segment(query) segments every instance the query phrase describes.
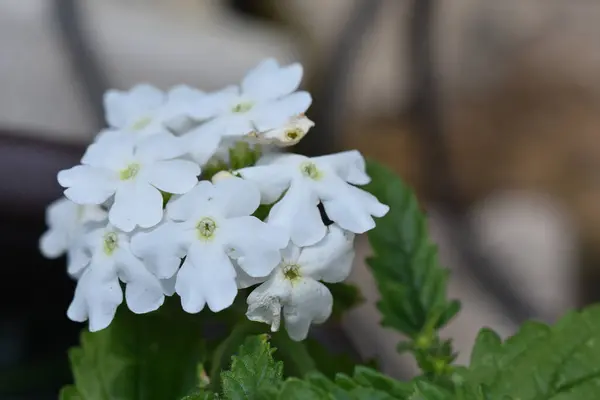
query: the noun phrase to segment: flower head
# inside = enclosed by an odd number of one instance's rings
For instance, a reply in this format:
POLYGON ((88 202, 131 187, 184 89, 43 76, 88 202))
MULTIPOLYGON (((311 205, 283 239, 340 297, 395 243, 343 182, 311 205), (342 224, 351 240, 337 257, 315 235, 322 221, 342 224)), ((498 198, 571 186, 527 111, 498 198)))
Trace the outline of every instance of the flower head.
POLYGON ((322 239, 326 230, 317 205, 322 203, 328 217, 342 228, 354 233, 363 233, 373 228, 375 223, 372 217, 381 217, 386 214, 389 208, 381 203, 372 195, 353 185, 369 183, 369 177, 365 174, 364 160, 358 151, 349 151, 327 156, 310 158, 303 156, 290 154, 273 157, 269 163, 241 169, 237 171, 242 177, 256 183, 261 191, 263 203, 275 203, 268 216, 268 223, 284 228, 297 246, 309 246, 322 239))
POLYGON ((285 321, 286 330, 291 338, 298 341, 305 339, 311 324, 322 323, 328 319, 332 310, 333 298, 327 287, 318 281, 333 283, 346 279, 350 272, 354 256, 353 243, 354 235, 334 225, 327 227, 328 233, 320 242, 312 246, 301 248, 291 243, 282 253, 280 263, 265 282, 258 286, 247 298, 248 307, 247 316, 250 320, 269 323, 273 332, 279 329, 282 314, 285 321))
POLYGON ((266 277, 280 261, 279 250, 287 245, 289 238, 278 229, 264 223, 251 215, 259 205, 260 194, 254 185, 239 178, 233 177, 228 179, 220 180, 213 184, 203 180, 191 191, 170 201, 167 205, 167 217, 175 222, 166 222, 151 232, 136 234, 132 244, 134 252, 145 261, 157 265, 153 267, 162 278, 177 273, 175 289, 181 298, 183 309, 192 314, 201 311, 206 303, 212 311, 219 311, 231 305, 237 293, 236 272, 233 261, 251 277, 266 277), (157 251, 164 256, 160 263, 155 263, 157 251), (179 269, 180 259, 184 255, 185 260, 179 269))
POLYGON ((109 225, 91 231, 84 236, 84 246, 91 256, 89 262, 78 281, 74 297, 68 309, 67 314, 70 319, 80 322, 88 320, 90 331, 95 331, 103 329, 108 326, 114 317, 117 308, 123 300, 123 295, 119 280, 125 283, 125 298, 129 309, 135 313, 146 313, 157 309, 163 304, 165 292, 162 282, 155 276, 149 272, 142 262, 131 253, 129 235, 109 225))
POLYGON ((136 135, 126 132, 118 132, 91 145, 82 159, 82 164, 59 172, 58 181, 65 189, 65 196, 74 202, 80 204, 101 204, 114 196, 114 202, 110 208, 109 217, 111 224, 126 232, 130 232, 137 226, 148 228, 160 223, 163 215, 163 199, 160 191, 179 194, 187 192, 196 184, 200 169, 195 163, 185 160, 174 159, 184 152, 177 138, 165 133, 151 136, 138 143, 136 135))

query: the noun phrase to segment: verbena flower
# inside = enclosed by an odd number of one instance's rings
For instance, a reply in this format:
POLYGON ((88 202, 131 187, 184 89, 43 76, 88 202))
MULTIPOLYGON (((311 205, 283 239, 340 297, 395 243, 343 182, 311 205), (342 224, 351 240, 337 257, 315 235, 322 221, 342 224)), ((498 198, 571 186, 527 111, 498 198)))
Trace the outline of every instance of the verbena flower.
POLYGON ((205 158, 206 149, 216 150, 222 138, 229 137, 242 137, 253 132, 264 132, 284 127, 291 119, 304 113, 313 101, 309 93, 297 90, 303 74, 302 66, 297 63, 282 67, 273 59, 266 59, 247 74, 240 86, 230 86, 220 91, 212 93, 197 101, 190 116, 200 121, 205 121, 203 125, 185 135, 191 152, 200 163, 198 152, 205 158))
POLYGON ((163 198, 160 191, 179 194, 189 191, 196 183, 200 170, 199 166, 190 161, 177 159, 184 151, 177 138, 167 134, 152 135, 137 144, 135 134, 121 132, 91 145, 82 159, 82 164, 59 172, 58 181, 65 189, 65 196, 79 204, 101 204, 114 196, 114 202, 110 208, 109 217, 111 224, 126 232, 130 232, 137 226, 148 228, 160 223, 163 215, 163 198))
POLYGON ((279 330, 281 318, 285 319, 285 327, 292 340, 300 341, 306 338, 311 324, 324 323, 332 313, 333 298, 328 288, 320 281, 332 283, 343 281, 350 273, 354 257, 353 243, 355 235, 341 229, 335 225, 327 227, 328 233, 320 242, 312 246, 300 248, 292 243, 283 251, 279 265, 271 274, 267 280, 255 289, 247 298, 248 307, 247 316, 250 320, 270 324, 272 332, 279 330))
POLYGON ((137 234, 133 240, 134 252, 155 269, 161 278, 177 273, 175 289, 181 298, 183 310, 196 314, 207 304, 212 311, 220 311, 231 305, 237 293, 236 272, 232 259, 248 275, 254 277, 266 277, 280 261, 280 250, 287 245, 289 238, 281 230, 266 224, 251 215, 259 205, 260 195, 257 188, 251 183, 238 178, 218 180, 215 184, 203 180, 191 191, 170 201, 167 205, 167 215, 174 223, 166 222, 151 232, 137 234), (180 269, 178 259, 185 255, 185 259, 180 269), (157 253, 162 254, 163 260, 157 264, 157 253))
POLYGON ((166 93, 155 87, 147 84, 134 85, 129 91, 109 90, 104 94, 104 104, 106 117, 109 127, 134 132, 139 136, 144 136, 165 133, 170 129, 177 131, 181 130, 185 125, 186 119, 192 105, 204 96, 203 92, 184 85, 176 86, 166 93))
POLYGON ((317 206, 321 202, 330 220, 334 221, 343 229, 360 234, 374 228, 375 223, 372 217, 381 217, 387 213, 389 207, 381 203, 372 195, 354 186, 356 184, 367 184, 370 178, 365 174, 364 159, 356 150, 326 156, 310 158, 304 156, 289 154, 272 157, 268 163, 241 169, 237 171, 242 177, 256 183, 261 191, 263 203, 269 204, 276 201, 268 216, 268 223, 284 228, 290 236, 292 241, 299 246, 309 246, 321 240, 325 234, 326 229, 317 206))
POLYGON ((252 143, 256 143, 268 145, 274 145, 280 147, 288 147, 299 143, 314 125, 314 122, 302 115, 303 116, 294 116, 283 126, 263 132, 252 132, 246 136, 246 139, 252 143))
POLYGON ((94 226, 93 222, 98 222, 106 220, 108 213, 98 206, 84 206, 76 204, 65 198, 60 198, 51 203, 46 210, 46 223, 49 229, 41 236, 39 244, 41 253, 48 258, 56 258, 66 254, 67 256, 67 270, 70 275, 77 275, 89 262, 89 254, 84 251, 82 244, 82 237, 90 228, 94 226))
POLYGON ((158 309, 164 302, 165 290, 160 280, 147 270, 143 262, 135 257, 130 250, 129 235, 109 225, 92 231, 84 236, 84 246, 91 256, 89 261, 77 283, 74 297, 68 309, 67 314, 69 318, 75 321, 82 322, 89 320, 89 328, 91 332, 103 329, 108 326, 114 317, 117 308, 123 300, 123 295, 119 280, 125 283, 125 297, 128 308, 135 313, 145 313, 158 309))

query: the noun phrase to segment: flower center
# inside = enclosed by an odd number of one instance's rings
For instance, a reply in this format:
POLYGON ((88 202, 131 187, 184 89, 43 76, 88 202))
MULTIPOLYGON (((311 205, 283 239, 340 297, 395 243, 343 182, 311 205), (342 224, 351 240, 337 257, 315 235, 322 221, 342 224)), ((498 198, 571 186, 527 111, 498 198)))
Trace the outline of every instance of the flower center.
POLYGON ((286 279, 293 282, 294 281, 300 278, 301 275, 299 270, 299 266, 296 264, 288 264, 283 267, 283 274, 285 278, 286 279))
POLYGON ((310 178, 314 180, 318 180, 322 177, 322 173, 313 162, 305 162, 300 165, 300 170, 303 175, 310 178))
POLYGON ((141 118, 137 120, 131 125, 131 129, 135 131, 139 131, 147 127, 152 122, 152 118, 148 116, 141 118))
POLYGON ((129 165, 124 169, 120 171, 120 179, 123 180, 129 180, 135 178, 135 177, 138 173, 140 169, 140 165, 136 163, 133 163, 129 165))
POLYGON ((106 254, 110 256, 118 246, 118 237, 116 233, 114 232, 107 232, 104 236, 103 249, 106 254))
POLYGON ((216 223, 212 218, 204 217, 197 223, 196 228, 198 235, 199 239, 204 240, 209 240, 213 238, 218 225, 216 223))
POLYGON ((292 128, 294 129, 287 130, 285 133, 286 138, 290 140, 294 140, 302 136, 303 132, 300 128, 292 128))
POLYGON ((252 109, 254 105, 254 103, 250 101, 244 101, 238 103, 231 108, 233 109, 231 109, 233 113, 244 113, 252 109))

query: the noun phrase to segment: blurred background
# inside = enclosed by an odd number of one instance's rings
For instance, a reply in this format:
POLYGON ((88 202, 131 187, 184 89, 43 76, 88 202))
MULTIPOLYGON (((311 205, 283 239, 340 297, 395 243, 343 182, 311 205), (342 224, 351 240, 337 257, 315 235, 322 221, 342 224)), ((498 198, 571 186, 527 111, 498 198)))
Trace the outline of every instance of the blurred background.
MULTIPOLYGON (((68 321, 65 314, 75 286, 65 274, 64 260, 49 262, 38 254, 37 241, 44 228, 44 207, 60 195, 55 173, 78 162, 85 145, 103 125, 101 95, 108 88, 126 89, 143 81, 165 88, 182 82, 209 91, 238 81, 248 69, 265 57, 275 57, 282 63, 301 61, 305 67, 305 87, 313 93, 314 104, 307 115, 318 124, 297 149, 310 156, 354 147, 392 168, 414 187, 430 217, 430 225, 444 264, 452 270, 450 296, 463 300, 463 313, 443 333, 455 341, 460 363, 468 362, 470 348, 479 329, 486 325, 508 336, 527 318, 552 322, 566 310, 600 300, 600 44, 600 3, 588 0, 411 0, 1 0, 0 5, 0 222, 3 284, 0 306, 0 399, 54 399, 60 386, 71 381, 65 350, 76 342, 81 325, 68 321)), ((347 315, 337 333, 364 358, 378 357, 385 372, 398 377, 409 377, 415 370, 410 358, 395 354, 397 335, 378 327, 377 293, 362 260, 370 250, 362 238, 352 279, 361 289, 367 302, 347 315)))

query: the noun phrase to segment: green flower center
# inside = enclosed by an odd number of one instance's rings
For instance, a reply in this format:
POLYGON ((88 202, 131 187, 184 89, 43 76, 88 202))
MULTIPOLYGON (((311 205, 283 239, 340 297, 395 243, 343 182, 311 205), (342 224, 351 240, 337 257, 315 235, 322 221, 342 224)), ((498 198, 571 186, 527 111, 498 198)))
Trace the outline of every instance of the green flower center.
POLYGON ((301 275, 299 270, 299 266, 295 264, 288 264, 290 265, 285 265, 283 268, 283 274, 285 278, 286 279, 293 282, 299 279, 301 275))
POLYGON ((303 135, 303 131, 299 128, 296 128, 288 130, 285 133, 285 137, 290 140, 294 140, 302 136, 303 135))
POLYGON ((147 127, 152 122, 152 118, 147 116, 148 117, 143 117, 134 122, 131 126, 131 129, 135 131, 139 131, 147 127))
POLYGON ((249 101, 244 101, 246 102, 241 102, 232 107, 232 109, 231 109, 233 113, 244 113, 252 109, 254 105, 254 103, 249 101))
POLYGON ((123 180, 129 180, 134 178, 138 173, 140 169, 140 165, 136 163, 134 163, 129 165, 124 169, 120 171, 120 179, 123 180))
POLYGON ((300 170, 303 175, 308 177, 314 180, 318 180, 322 177, 322 173, 313 162, 305 162, 300 165, 300 170))
POLYGON ((103 249, 106 254, 110 256, 118 246, 118 235, 114 232, 109 232, 104 235, 103 249))
POLYGON ((203 218, 197 223, 196 228, 198 235, 199 239, 204 240, 209 240, 213 238, 217 228, 217 224, 213 219, 209 218, 203 218))

